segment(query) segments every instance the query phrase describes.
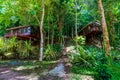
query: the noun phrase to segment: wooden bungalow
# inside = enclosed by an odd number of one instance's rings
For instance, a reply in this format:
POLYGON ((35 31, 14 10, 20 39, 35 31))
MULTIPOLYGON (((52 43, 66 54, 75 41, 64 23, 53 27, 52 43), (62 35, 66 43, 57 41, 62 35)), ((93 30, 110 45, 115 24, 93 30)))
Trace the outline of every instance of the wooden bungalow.
POLYGON ((7 29, 7 31, 5 35, 5 39, 6 38, 16 37, 17 39, 26 40, 39 40, 39 30, 38 30, 36 26, 36 28, 32 26, 20 26, 16 27, 7 29))
POLYGON ((102 45, 102 28, 99 21, 94 21, 96 22, 92 22, 87 25, 81 29, 78 33, 78 35, 81 35, 85 37, 86 39, 86 44, 90 44, 94 45, 98 47, 101 47, 102 45))

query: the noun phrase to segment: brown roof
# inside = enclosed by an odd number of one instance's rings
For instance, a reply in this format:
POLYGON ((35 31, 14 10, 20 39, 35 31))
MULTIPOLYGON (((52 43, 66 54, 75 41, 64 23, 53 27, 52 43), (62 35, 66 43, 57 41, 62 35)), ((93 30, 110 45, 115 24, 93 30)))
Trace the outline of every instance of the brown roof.
POLYGON ((88 24, 84 27, 77 33, 80 35, 86 35, 93 32, 99 32, 97 33, 102 32, 102 29, 101 25, 99 21, 94 21, 96 22, 92 22, 88 24))
POLYGON ((79 32, 80 32, 89 26, 95 24, 99 26, 100 26, 100 21, 96 20, 96 21, 88 23, 87 25, 82 28, 79 32))
POLYGON ((19 28, 29 27, 27 26, 17 26, 19 27, 15 27, 7 29, 8 30, 21 29, 19 28))

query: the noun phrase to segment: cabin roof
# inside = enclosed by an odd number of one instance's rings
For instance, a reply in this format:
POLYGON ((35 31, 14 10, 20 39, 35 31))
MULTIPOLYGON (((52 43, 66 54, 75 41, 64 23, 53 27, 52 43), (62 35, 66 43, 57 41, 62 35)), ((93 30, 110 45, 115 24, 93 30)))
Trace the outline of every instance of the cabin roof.
MULTIPOLYGON (((78 32, 80 32, 89 26, 93 25, 101 26, 100 21, 96 20, 95 22, 91 22, 89 23, 85 26, 78 32)), ((93 26, 95 27, 97 26, 93 26)))
POLYGON ((15 27, 7 29, 8 30, 13 30, 23 28, 28 27, 30 26, 17 26, 19 27, 15 27))
POLYGON ((92 22, 88 24, 84 27, 77 33, 80 35, 87 35, 91 33, 96 33, 94 34, 99 33, 103 32, 102 31, 102 28, 100 22, 101 21, 96 20, 98 21, 92 22))

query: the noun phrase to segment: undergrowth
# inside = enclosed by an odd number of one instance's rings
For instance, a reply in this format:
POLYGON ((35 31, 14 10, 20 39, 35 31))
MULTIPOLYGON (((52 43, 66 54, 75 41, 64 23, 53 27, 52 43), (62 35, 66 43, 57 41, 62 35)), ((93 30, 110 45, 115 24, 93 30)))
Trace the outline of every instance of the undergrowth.
POLYGON ((101 49, 96 48, 92 46, 87 47, 83 46, 79 46, 78 48, 78 52, 77 53, 73 53, 69 55, 71 64, 74 65, 71 68, 71 72, 77 74, 85 74, 95 76, 93 77, 97 80, 120 80, 120 69, 119 71, 120 67, 120 58, 117 56, 119 56, 119 52, 116 50, 111 51, 109 54, 110 54, 109 56, 105 56, 105 54, 103 50, 101 49))

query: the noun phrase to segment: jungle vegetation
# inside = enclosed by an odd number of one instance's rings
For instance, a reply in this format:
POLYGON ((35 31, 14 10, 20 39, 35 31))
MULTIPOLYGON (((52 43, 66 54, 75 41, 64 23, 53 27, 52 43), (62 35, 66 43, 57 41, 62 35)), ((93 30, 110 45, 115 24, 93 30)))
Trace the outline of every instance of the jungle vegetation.
MULTIPOLYGON (((68 47, 73 46, 74 47, 73 52, 66 52, 66 54, 65 54, 68 58, 69 59, 67 63, 70 64, 70 72, 78 74, 88 74, 88 73, 84 71, 90 71, 96 80, 120 80, 120 69, 119 71, 120 65, 120 0, 67 0, 0 0, 0 60, 1 64, 3 64, 5 60, 37 60, 41 65, 45 64, 41 62, 48 61, 55 61, 59 59, 63 56, 64 50, 66 50, 68 47), (19 40, 15 37, 7 39, 3 36, 7 33, 7 29, 20 26, 24 26, 25 25, 32 25, 33 27, 37 27, 39 31, 40 37, 38 46, 33 46, 29 40, 19 40), (96 47, 93 45, 86 45, 85 40, 86 42, 85 37, 78 34, 80 30, 88 24, 95 21, 99 21, 101 25, 102 29, 102 47, 100 48, 96 47)), ((77 77, 76 80, 80 80, 77 77)))

